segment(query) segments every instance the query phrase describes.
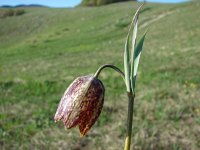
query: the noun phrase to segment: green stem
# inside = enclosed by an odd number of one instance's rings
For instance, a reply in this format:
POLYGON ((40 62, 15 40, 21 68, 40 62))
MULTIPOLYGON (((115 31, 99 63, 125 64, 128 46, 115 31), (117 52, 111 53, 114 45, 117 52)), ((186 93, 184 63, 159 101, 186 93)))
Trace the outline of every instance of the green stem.
MULTIPOLYGON (((135 92, 131 92, 133 91, 131 90, 132 91, 127 93, 129 102, 128 103, 128 112, 127 127, 127 135, 126 137, 124 150, 130 150, 131 142, 132 129, 133 117, 134 101, 135 96, 135 92)), ((109 64, 104 64, 106 65, 102 65, 96 72, 94 76, 94 77, 98 78, 99 75, 102 70, 107 67, 110 68, 114 69, 116 71, 121 75, 124 80, 125 78, 125 76, 123 72, 117 67, 113 65, 109 64)))
POLYGON ((132 129, 133 119, 133 115, 134 103, 135 93, 129 92, 131 93, 127 93, 129 101, 128 104, 128 111, 127 126, 127 135, 126 137, 124 150, 130 150, 131 142, 132 129))
POLYGON ((99 75, 102 70, 107 67, 110 68, 114 69, 116 71, 121 75, 123 79, 125 78, 124 73, 117 67, 111 64, 104 64, 106 65, 102 65, 96 72, 94 76, 94 77, 98 78, 99 75))

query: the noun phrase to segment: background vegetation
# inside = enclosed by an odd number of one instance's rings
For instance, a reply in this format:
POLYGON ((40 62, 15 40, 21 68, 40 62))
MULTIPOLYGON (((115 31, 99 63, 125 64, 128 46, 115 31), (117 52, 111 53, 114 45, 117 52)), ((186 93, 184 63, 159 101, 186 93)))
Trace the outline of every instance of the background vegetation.
POLYGON ((81 5, 92 6, 97 6, 104 5, 112 3, 120 2, 131 1, 129 0, 82 0, 81 5))
MULTIPOLYGON (((117 3, 106 6, 92 8, 80 7, 72 9, 30 8, 24 8, 26 13, 22 15, 3 18, 0 19, 0 149, 38 149, 97 150, 122 150, 124 144, 127 109, 127 101, 125 85, 118 74, 110 70, 105 70, 100 77, 104 83, 106 90, 105 102, 103 111, 98 121, 84 138, 79 138, 78 130, 74 129, 65 131, 62 122, 55 124, 53 120, 59 101, 64 91, 76 77, 93 73, 104 63, 112 63, 122 68, 124 44, 131 18, 139 4, 134 2, 117 3)), ((134 150, 200 150, 200 71, 200 47, 199 43, 200 37, 200 17, 200 1, 181 4, 162 4, 148 3, 143 9, 140 18, 140 36, 149 28, 139 69, 134 117, 133 142, 134 150)))
POLYGON ((25 11, 24 9, 1 9, 0 12, 0 18, 4 18, 9 17, 22 15, 26 12, 25 11))

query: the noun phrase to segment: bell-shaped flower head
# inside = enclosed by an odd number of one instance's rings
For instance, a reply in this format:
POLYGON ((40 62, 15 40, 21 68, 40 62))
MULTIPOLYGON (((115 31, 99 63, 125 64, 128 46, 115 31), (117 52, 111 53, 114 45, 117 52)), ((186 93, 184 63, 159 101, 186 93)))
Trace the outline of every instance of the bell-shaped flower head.
POLYGON ((73 81, 67 89, 62 97, 58 107, 54 118, 55 122, 61 120, 62 120, 64 124, 67 129, 77 126, 79 126, 79 129, 82 136, 84 136, 96 121, 100 114, 103 106, 104 98, 104 94, 105 90, 103 85, 101 81, 95 77, 91 75, 80 77, 79 77, 73 81))

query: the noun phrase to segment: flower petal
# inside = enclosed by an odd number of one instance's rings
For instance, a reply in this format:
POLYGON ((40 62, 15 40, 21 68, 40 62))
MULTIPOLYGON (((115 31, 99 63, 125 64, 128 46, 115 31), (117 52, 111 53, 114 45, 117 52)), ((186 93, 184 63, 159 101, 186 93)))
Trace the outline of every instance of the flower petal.
POLYGON ((62 97, 60 102, 56 113, 54 119, 56 121, 62 120, 67 128, 71 128, 75 126, 78 122, 80 111, 79 109, 80 107, 82 96, 83 98, 87 91, 87 90, 91 83, 92 76, 83 76, 85 77, 80 77, 75 80, 70 85, 67 89, 62 97))
POLYGON ((104 98, 104 90, 105 92, 103 85, 100 80, 99 80, 95 78, 92 83, 86 94, 86 95, 82 101, 82 105, 81 103, 82 108, 81 109, 82 111, 80 115, 79 129, 82 136, 84 136, 87 132, 93 125, 96 121, 100 114, 103 106, 104 98))

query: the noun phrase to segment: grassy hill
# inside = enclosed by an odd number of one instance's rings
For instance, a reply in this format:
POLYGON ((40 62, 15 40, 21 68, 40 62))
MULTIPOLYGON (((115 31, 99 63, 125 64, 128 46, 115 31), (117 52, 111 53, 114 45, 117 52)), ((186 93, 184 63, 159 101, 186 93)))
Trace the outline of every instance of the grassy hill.
MULTIPOLYGON (((25 8, 25 14, 18 16, 8 17, 0 19, 0 149, 41 149, 94 150, 117 150, 123 149, 125 134, 127 107, 127 100, 125 92, 125 86, 119 75, 111 70, 105 70, 100 77, 106 87, 106 93, 103 111, 98 121, 84 138, 79 138, 78 130, 74 129, 65 131, 62 123, 53 123, 53 117, 60 99, 64 91, 76 77, 94 73, 100 65, 107 63, 115 64, 121 68, 123 67, 123 52, 125 39, 132 16, 139 4, 134 2, 123 2, 95 8, 78 7, 71 9, 35 8, 25 8)), ((134 150, 200 150, 200 70, 200 26, 199 11, 200 1, 187 3, 177 4, 165 4, 147 3, 143 9, 140 18, 140 36, 149 28, 139 69, 134 117, 133 142, 134 150)))

